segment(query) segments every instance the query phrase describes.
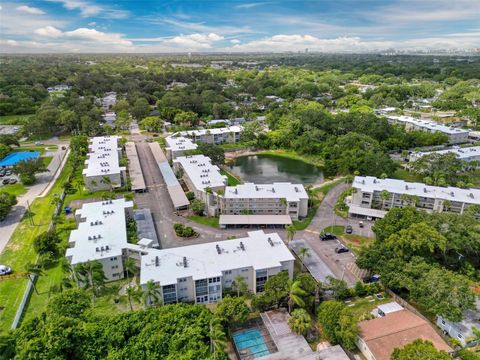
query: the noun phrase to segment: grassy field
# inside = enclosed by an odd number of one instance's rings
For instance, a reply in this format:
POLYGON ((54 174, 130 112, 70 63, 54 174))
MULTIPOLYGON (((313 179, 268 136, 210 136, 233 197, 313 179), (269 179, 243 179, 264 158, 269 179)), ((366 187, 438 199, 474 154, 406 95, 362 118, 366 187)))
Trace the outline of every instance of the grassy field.
POLYGON ((25 145, 21 144, 21 146, 17 148, 18 147, 14 147, 13 150, 15 152, 35 151, 40 152, 42 155, 47 152, 46 148, 48 147, 49 149, 54 150, 58 149, 58 146, 56 145, 44 145, 40 146, 32 145, 25 145))
MULTIPOLYGON (((15 273, 21 274, 24 270, 26 264, 35 262, 37 255, 34 250, 32 245, 35 237, 47 230, 49 224, 54 211, 54 205, 52 201, 55 194, 60 194, 71 170, 71 165, 68 161, 61 174, 47 196, 41 198, 37 198, 31 205, 32 217, 34 225, 31 224, 29 217, 24 217, 17 227, 10 240, 0 257, 0 263, 10 265, 15 273)), ((2 309, 0 313, 0 331, 5 331, 9 329, 24 292, 27 282, 26 278, 20 278, 16 279, 7 279, 0 282, 0 305, 2 309)))
POLYGON ((197 223, 209 226, 216 228, 219 228, 219 218, 217 217, 208 217, 204 216, 192 215, 193 216, 188 216, 187 218, 197 223))
POLYGON ((338 236, 344 235, 344 231, 345 227, 340 225, 336 225, 334 226, 329 226, 324 229, 324 232, 327 233, 331 233, 338 236))
POLYGON ((221 170, 220 168, 220 173, 227 176, 228 186, 235 186, 241 183, 240 179, 239 179, 227 171, 222 168, 221 170))
POLYGON ((45 167, 49 167, 48 166, 52 160, 54 158, 52 157, 42 157, 43 161, 45 167))
POLYGON ((34 115, 32 114, 30 115, 12 115, 0 116, 0 124, 3 125, 22 125, 28 122, 34 115))
POLYGON ((358 253, 362 247, 369 246, 375 240, 372 238, 366 237, 354 234, 342 234, 341 236, 343 240, 343 241, 348 248, 356 254, 358 254, 358 253))
POLYGON ((402 168, 398 168, 392 175, 392 178, 406 181, 411 182, 422 182, 422 176, 413 173, 406 170, 402 168))
POLYGON ((16 184, 12 184, 4 185, 0 186, 0 191, 4 191, 8 193, 12 194, 18 197, 19 196, 25 194, 27 191, 26 187, 22 184, 17 182, 16 184))
POLYGON ((261 154, 273 155, 301 161, 317 166, 323 166, 324 164, 323 159, 318 156, 314 155, 298 154, 297 152, 290 150, 268 150, 266 151, 262 151, 261 154))

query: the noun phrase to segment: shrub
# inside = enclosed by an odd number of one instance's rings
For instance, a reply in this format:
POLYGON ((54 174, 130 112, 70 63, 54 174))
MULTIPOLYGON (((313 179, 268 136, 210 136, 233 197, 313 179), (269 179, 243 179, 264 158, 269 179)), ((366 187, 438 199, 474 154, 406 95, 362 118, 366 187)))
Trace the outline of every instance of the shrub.
POLYGON ((196 236, 197 234, 192 227, 187 226, 186 228, 183 224, 177 223, 175 224, 174 225, 174 229, 177 236, 184 237, 184 238, 196 236))

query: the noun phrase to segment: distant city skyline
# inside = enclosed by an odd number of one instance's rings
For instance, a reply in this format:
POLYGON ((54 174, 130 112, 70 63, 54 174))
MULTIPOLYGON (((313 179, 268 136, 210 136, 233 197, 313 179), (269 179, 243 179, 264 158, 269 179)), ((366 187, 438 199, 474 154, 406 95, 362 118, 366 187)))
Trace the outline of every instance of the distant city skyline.
POLYGON ((480 48, 480 0, 374 1, 334 0, 322 1, 168 1, 43 0, 39 1, 0 1, 0 50, 4 53, 109 53, 251 52, 315 52, 372 52, 393 49, 399 51, 426 51, 480 48))

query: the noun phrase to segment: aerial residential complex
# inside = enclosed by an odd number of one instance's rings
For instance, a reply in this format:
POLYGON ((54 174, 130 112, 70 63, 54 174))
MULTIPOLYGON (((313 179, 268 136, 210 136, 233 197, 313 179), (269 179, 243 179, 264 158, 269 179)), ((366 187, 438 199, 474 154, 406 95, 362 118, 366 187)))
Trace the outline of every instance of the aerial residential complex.
POLYGON ((399 124, 404 125, 406 130, 415 130, 431 132, 440 132, 448 136, 449 142, 451 144, 455 144, 464 143, 468 141, 469 131, 453 127, 442 125, 432 121, 421 120, 408 116, 399 116, 389 115, 391 116, 386 116, 387 120, 391 123, 399 124))
POLYGON ((127 217, 133 217, 133 202, 121 199, 84 204, 82 208, 76 211, 75 217, 78 223, 78 229, 71 232, 66 256, 72 266, 95 260, 102 264, 107 281, 119 280, 124 276, 124 261, 131 256, 140 268, 140 285, 145 286, 147 282, 153 281, 161 286, 160 291, 164 303, 183 301, 199 303, 213 303, 222 299, 222 290, 233 286, 235 277, 242 276, 251 292, 256 293, 262 292, 264 284, 269 277, 285 270, 293 277, 294 258, 277 233, 266 234, 262 231, 249 232, 248 237, 189 246, 158 250, 151 247, 156 245, 152 240, 144 238, 136 244, 128 244, 126 227, 127 217))
POLYGON ((167 159, 170 161, 175 159, 180 156, 184 155, 185 151, 193 150, 197 150, 198 145, 193 142, 190 138, 180 136, 178 137, 169 136, 165 138, 166 143, 166 147, 167 159))
POLYGON ((462 214, 469 205, 480 205, 480 189, 465 189, 454 187, 447 187, 431 186, 420 183, 407 182, 402 180, 390 179, 381 179, 369 176, 364 177, 356 176, 351 186, 357 191, 353 192, 349 211, 350 215, 365 216, 379 218, 383 217, 389 209, 396 207, 403 207, 409 205, 414 205, 418 208, 428 211, 438 211, 436 212, 448 211, 462 214))
POLYGON ((231 126, 229 127, 208 129, 194 130, 183 131, 173 134, 173 136, 179 136, 191 138, 194 143, 201 142, 214 144, 231 143, 235 143, 239 141, 241 133, 244 129, 240 126, 231 126))
POLYGON ((85 164, 85 169, 82 171, 85 187, 91 191, 108 190, 112 188, 120 187, 126 182, 126 167, 120 166, 120 159, 122 155, 122 150, 118 143, 119 137, 115 136, 103 136, 90 138, 89 150, 85 164))
POLYGON ((140 283, 143 285, 152 280, 160 285, 164 303, 174 303, 180 301, 194 302, 199 304, 212 303, 222 300, 222 289, 232 287, 236 277, 241 276, 252 293, 261 293, 267 278, 284 270, 288 272, 291 279, 293 276, 294 258, 277 233, 266 234, 262 231, 248 232, 248 237, 196 245, 153 251, 142 257, 140 276, 140 283))
POLYGON ((231 187, 226 187, 224 194, 221 198, 220 202, 221 214, 228 215, 244 215, 248 214, 257 215, 289 215, 292 220, 297 220, 302 217, 306 217, 308 212, 308 196, 302 184, 281 183, 265 184, 260 184, 246 183, 231 187))
POLYGON ((210 214, 215 215, 217 207, 216 201, 213 193, 219 190, 223 191, 227 183, 227 177, 221 174, 218 166, 212 164, 210 158, 203 155, 194 155, 192 156, 185 156, 177 157, 173 162, 173 167, 175 172, 183 172, 183 178, 188 187, 194 194, 196 198, 206 203, 208 212, 210 214))
POLYGON ((426 152, 413 152, 409 157, 409 161, 415 161, 419 159, 424 156, 434 154, 442 155, 452 153, 460 160, 468 162, 473 161, 480 161, 480 146, 470 147, 460 148, 456 147, 454 148, 436 151, 426 152))

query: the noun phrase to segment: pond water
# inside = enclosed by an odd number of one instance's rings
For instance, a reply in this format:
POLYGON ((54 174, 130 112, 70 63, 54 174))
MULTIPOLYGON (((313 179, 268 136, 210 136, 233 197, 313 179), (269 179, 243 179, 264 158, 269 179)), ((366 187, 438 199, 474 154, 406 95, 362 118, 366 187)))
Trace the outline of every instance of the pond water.
POLYGON ((252 155, 239 157, 235 159, 229 165, 230 170, 236 175, 240 177, 243 182, 251 182, 259 184, 263 183, 284 182, 288 182, 306 184, 314 184, 323 182, 323 173, 321 168, 311 164, 298 160, 291 159, 286 157, 267 154, 252 155))

